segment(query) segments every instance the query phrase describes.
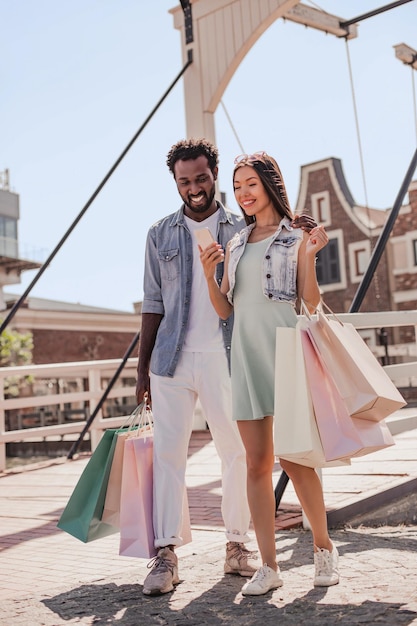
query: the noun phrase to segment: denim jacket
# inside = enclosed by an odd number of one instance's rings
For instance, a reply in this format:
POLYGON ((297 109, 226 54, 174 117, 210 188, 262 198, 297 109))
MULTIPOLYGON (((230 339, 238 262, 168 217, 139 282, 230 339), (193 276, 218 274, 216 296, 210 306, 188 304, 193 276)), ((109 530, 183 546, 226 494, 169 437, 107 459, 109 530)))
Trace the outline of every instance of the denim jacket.
MULTIPOLYGON (((298 252, 303 236, 303 230, 292 228, 290 218, 283 217, 274 236, 265 253, 262 266, 262 287, 265 297, 271 300, 290 302, 294 307, 297 299, 297 266, 298 252)), ((228 269, 229 289, 227 296, 229 302, 233 305, 233 294, 235 283, 237 265, 245 249, 249 236, 255 225, 251 224, 234 236, 230 244, 230 255, 228 269)))
MULTIPOLYGON (((185 223, 183 207, 179 211, 164 218, 153 225, 148 232, 145 256, 144 287, 144 296, 141 313, 154 313, 163 315, 157 334, 151 357, 150 369, 156 375, 173 377, 182 348, 187 327, 190 304, 193 251, 191 235, 185 223)), ((217 241, 225 248, 228 242, 244 225, 243 217, 232 213, 218 202, 219 218, 217 241)), ((230 368, 230 351, 233 320, 233 315, 226 320, 218 320, 222 328, 224 345, 230 368)), ((219 285, 223 275, 223 262, 216 267, 216 277, 219 285)))

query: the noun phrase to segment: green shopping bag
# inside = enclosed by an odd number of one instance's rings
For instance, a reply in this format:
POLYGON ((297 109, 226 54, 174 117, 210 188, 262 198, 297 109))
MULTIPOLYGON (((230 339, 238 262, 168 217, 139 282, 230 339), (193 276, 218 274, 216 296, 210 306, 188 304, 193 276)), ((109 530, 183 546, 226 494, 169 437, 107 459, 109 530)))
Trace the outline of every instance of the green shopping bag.
POLYGON ((107 429, 81 475, 59 520, 57 527, 85 543, 119 532, 118 528, 101 520, 105 500, 108 481, 117 438, 117 434, 123 429, 107 429))

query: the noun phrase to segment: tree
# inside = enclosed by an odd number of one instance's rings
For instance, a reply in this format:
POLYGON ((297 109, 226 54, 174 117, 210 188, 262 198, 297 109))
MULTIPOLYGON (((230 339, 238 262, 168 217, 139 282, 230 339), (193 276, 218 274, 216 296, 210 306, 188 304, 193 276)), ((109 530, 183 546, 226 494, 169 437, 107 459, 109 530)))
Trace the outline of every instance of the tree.
MULTIPOLYGON (((5 329, 0 336, 0 367, 13 366, 20 366, 32 363, 33 336, 31 332, 23 333, 13 330, 5 329)), ((24 377, 16 376, 5 379, 4 384, 4 392, 6 396, 18 396, 21 388, 31 381, 31 377, 27 376, 24 377)))

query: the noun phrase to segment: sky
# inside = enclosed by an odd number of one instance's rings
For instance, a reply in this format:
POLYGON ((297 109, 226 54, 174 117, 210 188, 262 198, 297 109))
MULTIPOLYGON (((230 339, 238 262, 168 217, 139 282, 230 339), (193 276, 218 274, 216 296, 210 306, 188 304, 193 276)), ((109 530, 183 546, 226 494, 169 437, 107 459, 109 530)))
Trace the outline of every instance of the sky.
MULTIPOLYGON (((180 32, 175 29, 169 10, 178 4, 173 0, 14 0, 0 0, 0 171, 9 168, 11 189, 20 195, 19 241, 21 258, 45 260, 68 230, 105 176, 182 68, 180 32)), ((231 177, 234 157, 242 152, 269 151, 280 163, 292 207, 297 203, 301 166, 330 157, 341 159, 345 176, 356 203, 384 210, 393 206, 416 148, 415 89, 417 75, 395 57, 393 46, 402 42, 417 50, 417 0, 413 1, 359 23, 359 36, 348 44, 355 97, 353 101, 345 40, 281 19, 272 24, 245 57, 225 91, 215 115, 216 141, 220 156, 219 188, 227 194, 227 205, 238 213, 232 190, 231 177), (360 134, 360 151, 356 127, 355 106, 360 134)), ((181 202, 173 179, 166 166, 166 155, 172 144, 186 136, 183 82, 179 81, 32 289, 31 296, 133 312, 133 304, 143 298, 144 248, 148 229, 156 220, 179 209, 181 202)), ((388 4, 386 0, 323 0, 310 4, 348 20, 388 4)), ((5 292, 21 295, 36 276, 36 270, 22 273, 22 283, 6 287, 5 292)))

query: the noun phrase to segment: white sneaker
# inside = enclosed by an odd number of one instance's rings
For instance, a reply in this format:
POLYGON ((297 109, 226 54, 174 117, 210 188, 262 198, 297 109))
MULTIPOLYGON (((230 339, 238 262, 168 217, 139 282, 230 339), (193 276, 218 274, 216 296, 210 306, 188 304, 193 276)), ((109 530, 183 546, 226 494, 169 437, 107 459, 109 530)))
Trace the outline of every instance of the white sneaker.
POLYGON ((339 578, 338 563, 339 555, 336 546, 332 544, 333 548, 331 552, 325 549, 318 548, 314 555, 315 573, 314 586, 321 586, 325 587, 335 585, 339 583, 339 578))
POLYGON ((283 581, 280 575, 280 571, 275 571, 266 564, 264 564, 242 588, 242 595, 262 595, 273 589, 279 588, 283 585, 283 581))

